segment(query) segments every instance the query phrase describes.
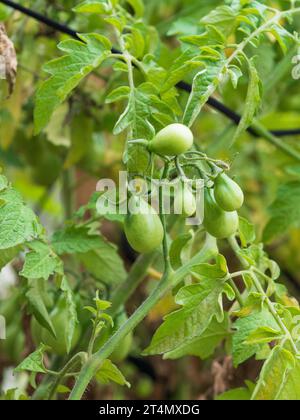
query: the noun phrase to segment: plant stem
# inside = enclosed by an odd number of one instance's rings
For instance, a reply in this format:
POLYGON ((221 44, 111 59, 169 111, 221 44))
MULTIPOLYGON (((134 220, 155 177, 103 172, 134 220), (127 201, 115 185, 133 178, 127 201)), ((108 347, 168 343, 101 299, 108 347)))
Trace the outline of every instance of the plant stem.
POLYGON ((292 346, 295 353, 295 354, 299 354, 298 348, 297 347, 290 333, 290 332, 285 325, 275 308, 274 305, 266 295, 264 290, 259 280, 254 272, 252 272, 251 277, 256 288, 262 295, 266 297, 265 301, 271 314, 272 314, 278 325, 290 342, 292 346))
POLYGON ((74 211, 75 205, 75 200, 72 187, 74 184, 73 180, 74 176, 73 170, 71 169, 63 172, 62 178, 63 184, 62 189, 63 197, 65 212, 65 216, 66 220, 70 219, 72 216, 74 211))
POLYGON ((86 359, 86 353, 81 352, 77 354, 71 359, 70 360, 58 374, 54 381, 49 394, 49 400, 52 400, 55 395, 57 388, 63 379, 66 375, 68 373, 74 369, 80 362, 83 363, 86 359))
POLYGON ((268 141, 279 149, 286 153, 288 155, 299 161, 300 161, 300 153, 299 153, 287 144, 283 142, 277 137, 267 130, 263 125, 256 121, 256 122, 253 123, 251 127, 255 130, 257 134, 268 141))
POLYGON ((166 219, 164 211, 164 205, 163 188, 162 184, 166 178, 168 174, 169 169, 169 165, 170 164, 166 163, 160 180, 159 193, 159 213, 160 217, 163 227, 164 232, 163 247, 163 251, 165 266, 165 274, 169 274, 172 269, 171 268, 169 252, 168 241, 167 232, 166 219))
POLYGON ((191 266, 207 261, 216 254, 216 242, 212 237, 208 237, 205 245, 200 253, 196 255, 185 265, 175 272, 166 273, 157 287, 147 299, 142 304, 127 321, 106 343, 100 350, 91 357, 83 367, 72 392, 69 399, 72 400, 80 400, 85 390, 104 360, 110 356, 121 340, 125 338, 130 332, 134 330, 139 323, 146 317, 149 312, 167 292, 178 284, 189 273, 191 266))
POLYGON ((142 280, 144 279, 148 269, 159 254, 159 251, 148 254, 140 255, 134 264, 126 280, 116 289, 111 298, 112 304, 108 311, 109 315, 113 317, 117 314, 120 308, 128 299, 133 293, 136 289, 142 280))
POLYGON ((241 308, 244 306, 243 298, 240 292, 232 278, 230 278, 229 282, 235 293, 236 299, 238 302, 241 308))
MULTIPOLYGON (((262 294, 264 301, 267 305, 270 312, 281 329, 290 342, 296 354, 300 354, 297 347, 288 329, 277 312, 272 301, 269 298, 265 292, 255 272, 258 270, 254 267, 249 270, 254 284, 258 292, 262 294)), ((229 240, 230 245, 241 263, 245 268, 249 268, 249 264, 239 255, 240 248, 237 242, 235 237, 231 237, 229 240)))

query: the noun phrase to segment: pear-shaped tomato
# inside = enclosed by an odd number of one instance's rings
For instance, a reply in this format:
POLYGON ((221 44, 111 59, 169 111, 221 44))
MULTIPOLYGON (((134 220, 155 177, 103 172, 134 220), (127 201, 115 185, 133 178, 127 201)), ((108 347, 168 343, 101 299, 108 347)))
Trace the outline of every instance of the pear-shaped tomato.
POLYGON ((174 200, 174 210, 175 214, 180 214, 184 216, 185 217, 190 217, 195 213, 197 208, 196 201, 196 200, 193 193, 192 192, 187 186, 183 186, 176 194, 174 200))
MULTIPOLYGON (((35 318, 32 318, 31 325, 31 330, 32 336, 34 341, 37 346, 42 343, 50 347, 53 353, 62 356, 68 354, 67 345, 67 329, 68 313, 65 301, 59 301, 56 307, 50 315, 51 320, 56 334, 55 338, 48 330, 43 327, 37 322, 35 318)), ((75 331, 73 336, 71 350, 76 346, 80 337, 81 333, 81 328, 79 324, 76 324, 75 331)))
POLYGON ((161 245, 164 237, 164 230, 159 216, 153 207, 141 199, 139 201, 138 208, 134 213, 128 214, 125 220, 124 227, 126 237, 129 243, 134 250, 140 253, 147 253, 153 251, 161 245))
POLYGON ((186 152, 192 147, 194 138, 193 139, 193 134, 190 129, 186 126, 182 124, 175 123, 168 126, 163 129, 157 133, 153 140, 150 142, 148 147, 150 151, 159 155, 166 156, 176 156, 182 154, 186 152))
POLYGON ((242 190, 238 184, 225 174, 223 173, 217 177, 215 181, 214 192, 215 199, 218 205, 224 210, 230 212, 240 209, 242 207, 244 200, 244 195, 242 190))
POLYGON ((239 224, 239 220, 238 215, 236 211, 232 212, 227 212, 220 208, 218 204, 216 203, 212 189, 206 189, 205 192, 204 216, 204 220, 203 224, 208 233, 218 239, 223 239, 227 238, 231 236, 237 231, 239 224))

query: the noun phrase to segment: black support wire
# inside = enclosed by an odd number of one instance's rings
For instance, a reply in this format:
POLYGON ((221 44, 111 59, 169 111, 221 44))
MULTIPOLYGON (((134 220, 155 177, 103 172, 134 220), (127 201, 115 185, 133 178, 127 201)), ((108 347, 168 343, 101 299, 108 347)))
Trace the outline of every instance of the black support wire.
MULTIPOLYGON (((80 39, 77 32, 71 28, 65 25, 55 21, 37 12, 18 4, 13 1, 9 0, 0 0, 0 3, 4 4, 14 9, 19 11, 23 14, 28 16, 54 29, 55 30, 70 36, 76 39, 80 39)), ((207 103, 210 107, 218 111, 236 124, 238 125, 241 120, 241 116, 237 113, 226 106, 216 99, 212 97, 210 97, 207 103)), ((283 130, 275 130, 269 132, 278 137, 300 135, 300 127, 299 129, 283 130)), ((190 93, 192 89, 191 85, 183 81, 182 81, 177 84, 177 87, 189 93, 190 93)), ((254 128, 249 127, 247 131, 254 136, 258 137, 257 133, 254 128)), ((113 49, 112 52, 117 53, 121 53, 117 50, 113 49)))

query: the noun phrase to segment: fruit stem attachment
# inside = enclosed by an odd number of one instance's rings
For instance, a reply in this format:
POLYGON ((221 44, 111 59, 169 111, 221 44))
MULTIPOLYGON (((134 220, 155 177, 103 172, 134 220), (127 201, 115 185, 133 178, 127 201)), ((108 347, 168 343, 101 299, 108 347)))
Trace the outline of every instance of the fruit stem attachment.
POLYGON ((134 140, 129 140, 128 143, 130 145, 139 145, 143 146, 148 147, 149 142, 147 140, 143 139, 138 139, 134 140))

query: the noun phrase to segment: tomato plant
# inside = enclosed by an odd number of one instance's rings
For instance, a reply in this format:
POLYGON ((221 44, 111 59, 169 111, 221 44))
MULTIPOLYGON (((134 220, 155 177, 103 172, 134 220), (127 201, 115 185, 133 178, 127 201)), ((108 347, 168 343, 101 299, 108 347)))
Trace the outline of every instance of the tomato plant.
POLYGON ((208 2, 185 0, 135 0, 37 1, 31 9, 11 1, 0 0, 0 167, 0 400, 113 399, 268 400, 300 400, 300 292, 299 265, 300 175, 299 62, 299 1, 212 0, 208 2))

